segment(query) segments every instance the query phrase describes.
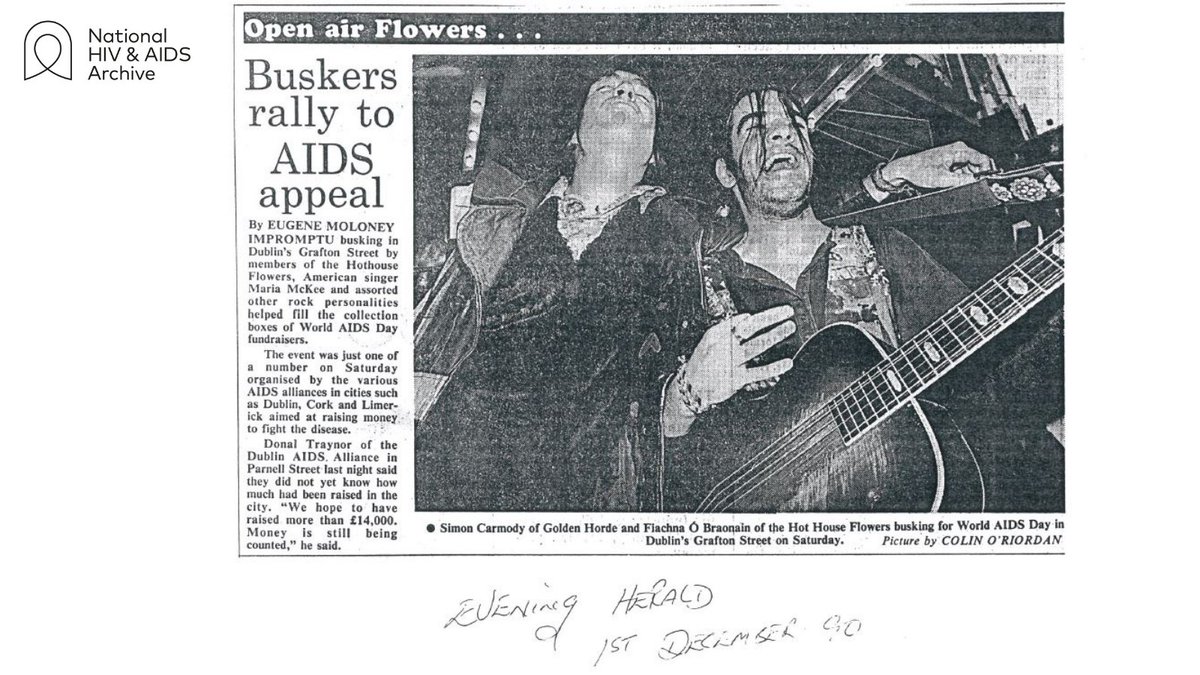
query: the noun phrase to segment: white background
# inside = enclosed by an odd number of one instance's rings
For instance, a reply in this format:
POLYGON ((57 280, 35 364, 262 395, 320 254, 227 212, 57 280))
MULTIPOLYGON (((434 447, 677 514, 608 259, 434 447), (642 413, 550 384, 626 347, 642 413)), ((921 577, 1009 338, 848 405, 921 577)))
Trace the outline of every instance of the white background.
MULTIPOLYGON (((1196 148, 1188 94, 1193 64, 1158 48, 1193 42, 1191 17, 1139 3, 1127 6, 1074 3, 1067 16, 1066 111, 1069 127, 1071 239, 1067 297, 1068 555, 1060 557, 604 558, 485 558, 241 559, 237 558, 234 220, 232 188, 232 7, 225 3, 48 2, 10 7, 0 38, 5 156, 1 199, 7 208, 0 245, 0 324, 4 328, 0 426, 0 536, 4 565, 0 595, 0 672, 269 673, 463 672, 469 666, 511 672, 574 672, 590 665, 611 625, 606 609, 623 586, 662 577, 711 585, 720 601, 702 616, 664 615, 680 627, 724 628, 795 615, 817 623, 833 612, 862 619, 864 632, 849 642, 802 641, 779 649, 692 655, 665 666, 681 673, 771 666, 781 672, 825 669, 917 672, 1184 671, 1192 669, 1197 444, 1186 424, 1194 418, 1195 248, 1196 148), (462 632, 441 629, 461 599, 499 588, 533 593, 545 585, 581 594, 581 604, 554 655, 528 637, 533 624, 499 624, 462 632), (96 83, 85 80, 86 28, 156 30, 166 26, 173 45, 191 47, 191 62, 164 66, 155 82, 96 83), (22 80, 21 45, 27 28, 42 19, 59 19, 76 36, 75 81, 22 80)), ((639 673, 654 661, 644 654, 598 667, 639 673)))

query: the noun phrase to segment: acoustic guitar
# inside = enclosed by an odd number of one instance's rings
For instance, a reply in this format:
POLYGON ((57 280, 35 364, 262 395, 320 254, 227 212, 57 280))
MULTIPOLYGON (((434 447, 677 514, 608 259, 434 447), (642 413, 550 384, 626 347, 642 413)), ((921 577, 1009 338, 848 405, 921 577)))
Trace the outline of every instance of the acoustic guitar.
POLYGON ((706 414, 702 424, 692 431, 701 440, 682 457, 663 457, 660 489, 666 511, 727 512, 774 512, 783 511, 894 512, 983 510, 982 480, 973 457, 943 452, 916 397, 1064 284, 1063 232, 1059 229, 898 348, 888 353, 867 332, 851 324, 831 324, 809 337, 794 355, 795 365, 769 393, 755 400, 742 395, 706 414))

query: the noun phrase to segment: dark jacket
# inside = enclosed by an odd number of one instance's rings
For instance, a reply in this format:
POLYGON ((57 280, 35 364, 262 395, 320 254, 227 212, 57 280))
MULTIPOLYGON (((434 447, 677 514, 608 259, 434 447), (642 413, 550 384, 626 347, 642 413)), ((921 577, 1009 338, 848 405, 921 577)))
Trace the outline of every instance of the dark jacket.
MULTIPOLYGON (((1033 409, 1030 387, 1061 387, 1061 311, 1039 321, 1028 320, 1012 327, 1010 340, 1020 344, 1015 350, 998 339, 932 386, 920 399, 943 448, 974 455, 986 485, 987 509, 1002 511, 1061 511, 1064 505, 1062 449, 1043 428, 1062 411, 1033 409)), ((837 319, 826 315, 830 241, 820 248, 793 288, 762 269, 744 262, 732 249, 745 229, 736 213, 729 218, 709 222, 707 266, 712 283, 724 283, 738 312, 754 312, 788 302, 796 309, 797 337, 789 341, 793 346, 837 319)), ((885 225, 866 229, 888 279, 898 337, 902 343, 931 324, 972 290, 904 233, 885 225)), ((813 194, 814 213, 822 220, 874 206, 875 202, 858 183, 826 186, 813 194)), ((689 440, 674 442, 671 453, 686 453, 689 440)))
MULTIPOLYGON (((970 292, 966 286, 903 233, 888 227, 869 229, 868 235, 889 280, 897 331, 901 340, 907 339, 927 326, 949 307, 970 292)), ((762 269, 744 262, 731 248, 712 252, 707 261, 716 270, 713 276, 724 276, 739 312, 756 312, 785 302, 795 307, 798 327, 797 335, 802 339, 833 322, 834 318, 826 316, 829 254, 834 242, 828 240, 814 255, 813 260, 800 276, 794 288, 762 269)))
MULTIPOLYGON (((800 335, 810 334, 830 322, 824 314, 828 256, 819 251, 795 291, 759 268, 747 265, 731 250, 740 232, 737 217, 720 219, 694 201, 675 198, 656 199, 640 226, 609 228, 588 252, 607 252, 585 294, 574 296, 574 308, 546 296, 571 285, 560 264, 567 251, 546 212, 529 219, 543 190, 503 172, 485 190, 476 189, 476 206, 461 225, 458 250, 419 309, 415 349, 419 420, 425 416, 422 401, 435 406, 427 421, 417 421, 417 506, 418 510, 649 510, 658 508, 659 406, 663 384, 715 318, 704 285, 727 280, 742 312, 789 302, 796 307, 800 335), (604 238, 619 231, 626 234, 604 243, 604 238), (441 402, 437 395, 451 382, 441 402)), ((1047 478, 1036 499, 1011 501, 1009 510, 1061 510, 1061 455, 1044 471, 1027 461, 1029 439, 1012 439, 994 423, 1008 406, 999 404, 991 384, 976 387, 944 386, 969 430, 965 436, 951 417, 942 444, 959 442, 983 424, 984 471, 1018 490, 1030 484, 1028 466, 1047 478)), ((908 339, 968 292, 967 287, 904 234, 889 228, 875 228, 868 233, 888 276, 899 338, 908 339)), ((814 211, 825 219, 874 203, 860 184, 822 187, 814 195, 814 211)), ((926 409, 932 418, 949 409, 936 403, 926 409)))
MULTIPOLYGON (((457 337, 440 345, 471 345, 469 353, 461 355, 449 384, 418 427, 416 493, 418 510, 551 511, 645 510, 654 508, 652 465, 657 456, 660 400, 664 383, 700 336, 695 331, 702 326, 697 250, 693 243, 700 230, 690 202, 660 196, 641 211, 637 199, 626 203, 576 262, 556 228, 558 203, 552 197, 523 216, 512 240, 504 242, 505 260, 491 272, 476 276, 474 313, 456 313, 473 337, 457 337)), ((504 226, 492 217, 487 225, 495 232, 504 226)))

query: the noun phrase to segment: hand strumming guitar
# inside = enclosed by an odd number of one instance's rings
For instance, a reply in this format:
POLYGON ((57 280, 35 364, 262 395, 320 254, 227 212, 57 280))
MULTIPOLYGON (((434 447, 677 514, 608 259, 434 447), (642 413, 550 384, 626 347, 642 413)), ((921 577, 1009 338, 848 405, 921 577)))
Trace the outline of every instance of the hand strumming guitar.
POLYGON ((746 385, 780 376, 792 367, 792 359, 785 358, 760 366, 750 365, 751 361, 796 332, 792 306, 782 305, 754 314, 740 314, 717 323, 706 331, 691 355, 668 385, 664 400, 663 429, 666 437, 678 437, 686 434, 697 417, 709 409, 727 400, 746 385))

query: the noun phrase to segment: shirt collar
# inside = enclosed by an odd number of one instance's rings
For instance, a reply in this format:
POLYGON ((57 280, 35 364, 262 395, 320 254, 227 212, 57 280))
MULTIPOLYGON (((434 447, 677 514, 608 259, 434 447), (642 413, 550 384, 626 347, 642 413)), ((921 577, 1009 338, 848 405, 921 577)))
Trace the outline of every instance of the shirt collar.
POLYGON ((591 213, 584 213, 585 207, 583 202, 574 197, 567 194, 570 184, 570 178, 562 175, 547 194, 539 205, 554 197, 567 204, 568 210, 577 210, 574 215, 587 216, 595 216, 607 214, 619 208, 633 199, 638 199, 640 212, 644 214, 651 202, 655 199, 666 194, 666 189, 660 186, 650 185, 638 185, 608 204, 597 208, 591 213))

